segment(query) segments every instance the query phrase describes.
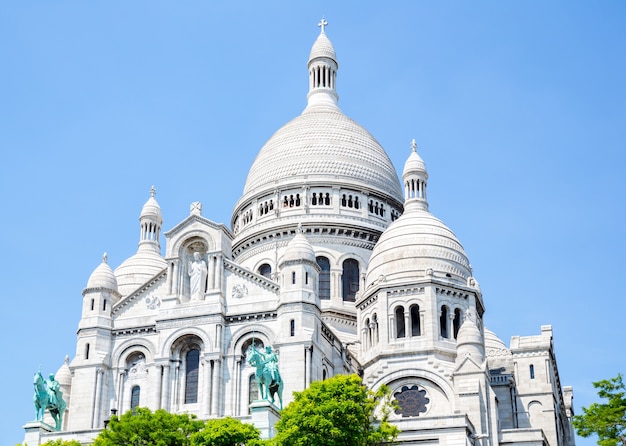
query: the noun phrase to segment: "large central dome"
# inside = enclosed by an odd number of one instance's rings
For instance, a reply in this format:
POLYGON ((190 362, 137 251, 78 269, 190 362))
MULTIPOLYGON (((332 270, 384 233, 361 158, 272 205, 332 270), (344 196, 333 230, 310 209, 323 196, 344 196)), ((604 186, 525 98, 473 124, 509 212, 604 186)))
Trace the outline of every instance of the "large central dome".
POLYGON ((402 196, 397 175, 391 162, 384 150, 374 137, 356 122, 344 115, 338 107, 308 107, 302 115, 292 120, 276 132, 262 148, 249 172, 244 189, 244 196, 260 189, 274 188, 277 183, 284 185, 292 183, 301 183, 305 177, 310 181, 349 182, 361 188, 372 188, 394 196, 402 196))
POLYGON ((322 21, 322 31, 313 44, 308 61, 309 88, 306 107, 303 112, 276 131, 262 147, 249 171, 242 196, 234 208, 231 224, 235 236, 232 244, 234 260, 255 271, 275 271, 284 250, 300 225, 318 255, 327 256, 333 269, 341 269, 346 254, 359 259, 360 267, 364 267, 379 236, 402 212, 402 191, 397 173, 385 150, 367 130, 344 114, 337 104, 336 79, 338 65, 335 50, 324 30, 326 23, 322 21))

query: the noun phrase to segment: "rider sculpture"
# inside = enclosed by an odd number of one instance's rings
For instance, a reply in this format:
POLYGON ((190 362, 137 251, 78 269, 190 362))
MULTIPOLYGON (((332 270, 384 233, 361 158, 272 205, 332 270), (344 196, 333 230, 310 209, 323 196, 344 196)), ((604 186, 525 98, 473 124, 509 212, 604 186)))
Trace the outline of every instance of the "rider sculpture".
POLYGON ((40 371, 34 375, 34 387, 35 393, 33 398, 36 411, 36 421, 43 421, 45 410, 48 409, 55 422, 55 428, 60 431, 61 428, 63 415, 66 408, 66 403, 62 395, 59 382, 55 379, 54 374, 50 374, 48 380, 44 380, 43 376, 40 371))
POLYGON ((282 397, 283 383, 278 366, 278 357, 271 347, 267 346, 264 351, 257 349, 253 343, 250 348, 248 354, 248 363, 256 368, 255 376, 258 384, 260 399, 268 400, 272 403, 275 403, 275 393, 278 397, 279 401, 279 408, 282 409, 282 397))

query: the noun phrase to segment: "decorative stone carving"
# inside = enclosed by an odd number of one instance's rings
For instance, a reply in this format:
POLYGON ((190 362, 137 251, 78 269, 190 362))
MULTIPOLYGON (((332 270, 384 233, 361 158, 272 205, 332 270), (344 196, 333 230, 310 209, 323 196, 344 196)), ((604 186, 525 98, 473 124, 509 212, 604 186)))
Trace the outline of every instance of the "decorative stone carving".
POLYGON ((236 299, 242 298, 248 295, 248 290, 245 284, 237 284, 232 287, 232 297, 236 299))
POLYGON ((400 415, 403 417, 417 417, 421 413, 427 412, 427 406, 430 402, 425 389, 419 389, 417 385, 410 386, 403 386, 400 391, 393 394, 398 404, 398 408, 395 409, 395 413, 400 415))
POLYGON ((160 300, 158 296, 153 295, 149 295, 145 300, 146 305, 147 309, 152 310, 158 309, 160 306, 161 301, 160 300))

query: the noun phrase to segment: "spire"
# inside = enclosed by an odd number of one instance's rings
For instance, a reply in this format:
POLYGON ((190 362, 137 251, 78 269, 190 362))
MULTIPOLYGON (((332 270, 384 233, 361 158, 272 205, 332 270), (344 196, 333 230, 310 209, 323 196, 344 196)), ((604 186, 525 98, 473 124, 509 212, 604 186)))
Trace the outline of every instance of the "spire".
POLYGON ((144 205, 140 215, 140 240, 139 245, 140 249, 145 248, 151 249, 160 252, 160 245, 159 241, 162 222, 161 208, 155 198, 156 192, 156 188, 152 185, 150 192, 150 197, 144 205))
POLYGON ((428 209, 428 204, 426 196, 426 189, 428 176, 424 162, 416 151, 418 147, 414 138, 411 142, 411 153, 405 163, 402 177, 405 194, 405 212, 409 209, 415 208, 426 210, 428 209))
POLYGON ((318 24, 320 28, 320 33, 313 45, 310 54, 308 63, 309 75, 309 81, 308 108, 320 105, 336 107, 338 98, 336 91, 336 75, 338 68, 335 51, 333 46, 326 34, 325 29, 329 23, 323 18, 318 24))

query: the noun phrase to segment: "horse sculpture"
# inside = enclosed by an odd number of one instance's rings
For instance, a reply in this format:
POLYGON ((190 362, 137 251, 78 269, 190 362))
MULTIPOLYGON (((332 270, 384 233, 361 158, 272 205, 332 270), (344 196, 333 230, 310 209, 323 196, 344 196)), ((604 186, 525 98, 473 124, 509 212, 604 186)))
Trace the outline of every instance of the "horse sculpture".
POLYGON ((255 376, 258 386, 260 399, 268 400, 275 405, 275 394, 278 398, 279 402, 279 409, 282 409, 282 400, 283 382, 279 372, 277 358, 275 354, 271 351, 271 347, 266 347, 266 352, 259 351, 253 344, 248 351, 248 363, 256 368, 255 376))
POLYGON ((56 430, 61 430, 63 415, 66 408, 66 403, 62 396, 62 392, 58 387, 58 382, 54 380, 54 376, 50 375, 49 385, 47 384, 40 371, 34 375, 33 385, 34 383, 34 394, 33 399, 36 412, 36 421, 43 421, 46 408, 54 419, 56 430))

